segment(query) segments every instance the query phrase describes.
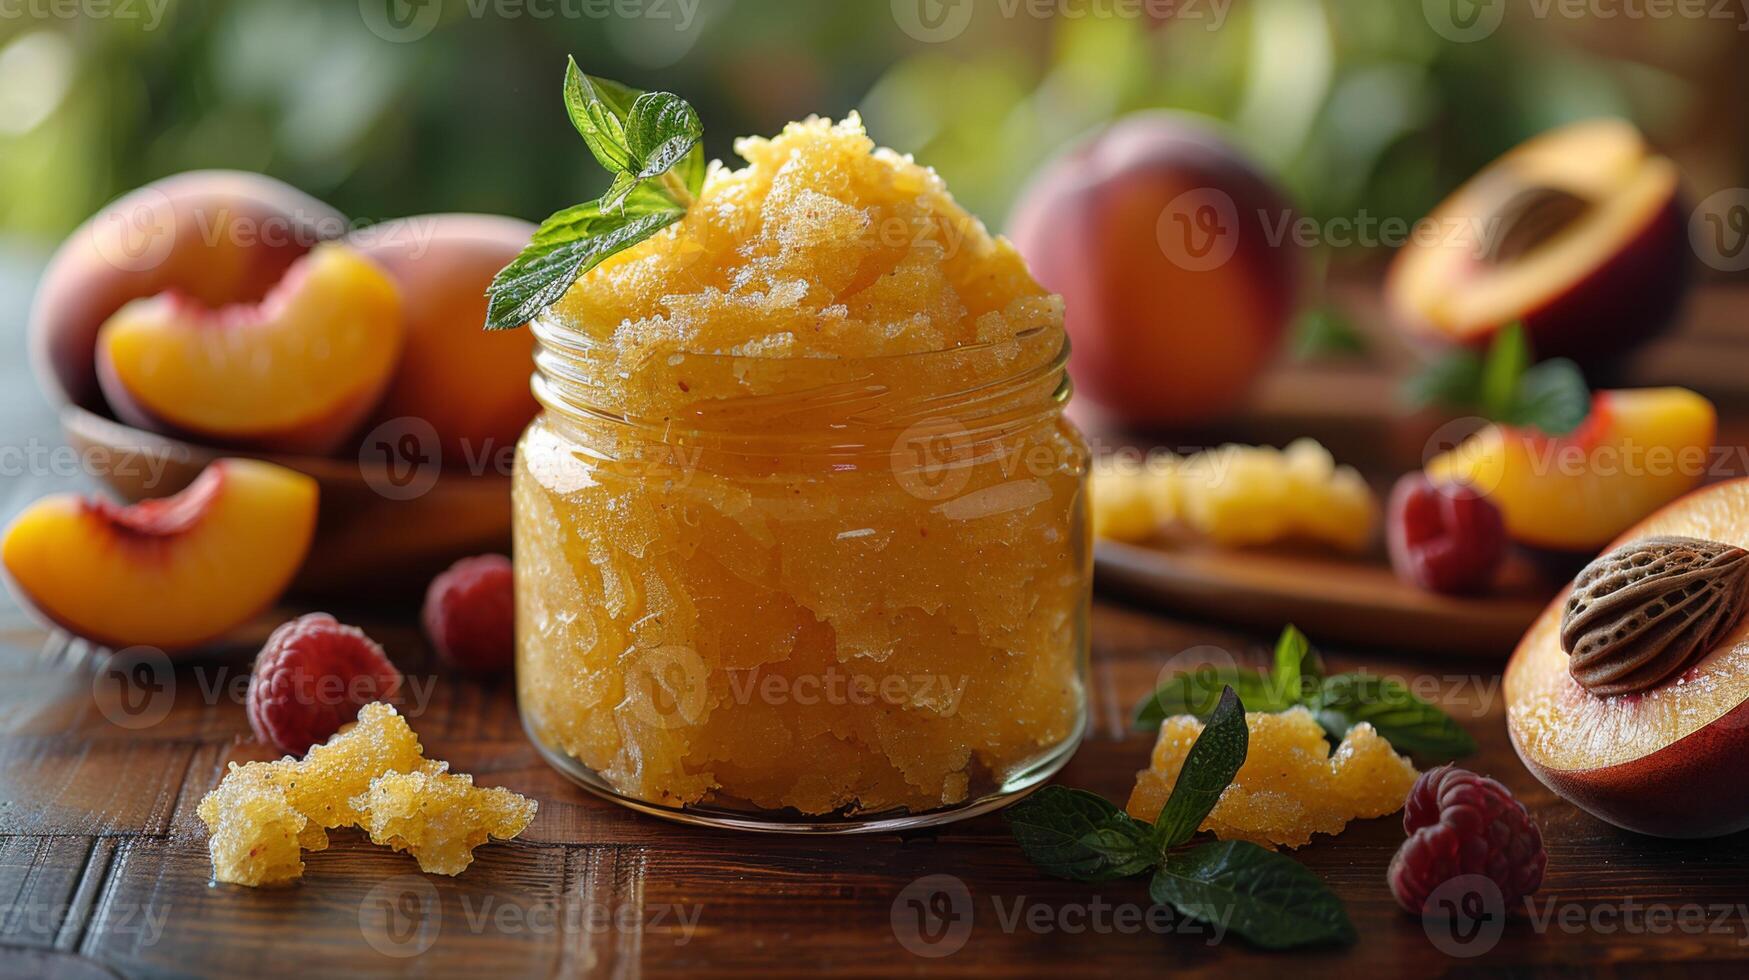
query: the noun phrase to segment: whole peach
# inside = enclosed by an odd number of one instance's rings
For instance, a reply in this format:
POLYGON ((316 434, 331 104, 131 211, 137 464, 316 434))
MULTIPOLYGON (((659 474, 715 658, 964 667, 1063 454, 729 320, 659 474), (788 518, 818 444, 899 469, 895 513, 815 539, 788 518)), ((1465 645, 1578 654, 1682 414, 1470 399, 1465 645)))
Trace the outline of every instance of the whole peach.
POLYGON ((52 258, 37 290, 29 318, 29 342, 40 383, 50 395, 90 408, 102 407, 95 364, 96 335, 104 322, 127 302, 173 290, 212 306, 260 300, 282 277, 288 267, 322 240, 344 234, 346 219, 325 204, 277 180, 253 173, 229 171, 194 171, 147 184, 110 204, 74 232, 52 258))
POLYGON ((1238 151, 1191 116, 1154 110, 1126 117, 1046 166, 1023 193, 1011 221, 1011 237, 1042 284, 1064 297, 1073 349, 1070 370, 1080 392, 1122 423, 1162 426, 1206 421, 1230 410, 1273 356, 1296 306, 1299 253, 1292 212, 1281 194, 1238 151))
POLYGON ((436 432, 446 465, 485 465, 512 447, 538 407, 530 391, 533 341, 527 330, 486 331, 486 290, 495 275, 526 246, 536 226, 514 218, 471 214, 440 214, 401 219, 356 230, 347 243, 382 267, 400 284, 407 333, 402 365, 375 417, 377 425, 408 417, 424 421, 436 432))

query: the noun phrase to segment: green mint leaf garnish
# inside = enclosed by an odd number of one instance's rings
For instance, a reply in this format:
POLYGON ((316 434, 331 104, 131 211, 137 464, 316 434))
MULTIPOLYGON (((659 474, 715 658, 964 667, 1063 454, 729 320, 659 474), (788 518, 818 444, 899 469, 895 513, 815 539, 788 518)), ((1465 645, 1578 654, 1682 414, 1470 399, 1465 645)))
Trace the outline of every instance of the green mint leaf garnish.
POLYGON ((1448 760, 1472 753, 1477 747, 1473 738, 1457 722, 1435 705, 1421 699, 1398 681, 1370 674, 1350 673, 1325 679, 1308 706, 1333 740, 1340 740, 1356 723, 1369 722, 1396 750, 1424 759, 1448 760))
POLYGON ((1270 712, 1284 710, 1298 702, 1290 696, 1284 696, 1270 678, 1258 671, 1247 668, 1222 668, 1207 665, 1174 675, 1157 689, 1153 695, 1139 704, 1132 717, 1132 725, 1136 730, 1155 731, 1166 718, 1186 714, 1206 719, 1219 703, 1223 690, 1231 687, 1243 703, 1255 710, 1270 712))
MULTIPOLYGON (((1311 872, 1289 858, 1245 842, 1220 842, 1174 851, 1193 836, 1243 764, 1249 748, 1245 706, 1229 686, 1188 754, 1173 790, 1154 826, 1132 818, 1096 793, 1050 786, 1007 810, 1007 820, 1028 860, 1050 875, 1076 880, 1101 882, 1156 870, 1149 889, 1153 902, 1171 906, 1186 917, 1213 923, 1266 948, 1277 949, 1319 943, 1353 943, 1354 930, 1340 901, 1311 872)), ((1308 661, 1302 651, 1295 662, 1308 661)))
POLYGON ((1498 420, 1506 418, 1514 404, 1520 378, 1531 362, 1530 350, 1521 324, 1513 323, 1500 330, 1493 339, 1483 363, 1478 400, 1485 417, 1498 420))
POLYGON ((1291 624, 1284 629, 1275 647, 1274 670, 1268 675, 1246 668, 1206 668, 1174 676, 1135 709, 1134 726, 1141 730, 1157 730, 1166 718, 1184 713, 1206 719, 1220 701, 1222 686, 1231 687, 1248 709, 1272 713, 1298 706, 1308 707, 1334 743, 1339 742, 1353 725, 1367 720, 1397 751, 1425 759, 1450 760, 1475 752, 1474 738, 1437 706, 1420 699, 1399 682, 1359 672, 1324 677, 1324 667, 1305 635, 1291 624))
POLYGON ((1507 425, 1536 428, 1554 437, 1572 432, 1588 416, 1591 406, 1591 393, 1575 363, 1562 358, 1535 363, 1523 326, 1516 323, 1499 330, 1485 356, 1463 349, 1452 351, 1431 363, 1404 384, 1404 397, 1414 407, 1434 406, 1455 411, 1470 412, 1507 425))
POLYGON ((576 280, 609 257, 645 239, 683 217, 685 210, 675 207, 630 217, 600 214, 598 205, 588 204, 555 215, 537 231, 531 245, 496 276, 488 291, 488 329, 508 329, 524 324, 561 299, 576 280), (577 214, 580 209, 588 209, 593 217, 586 218, 577 214))
POLYGON ((1171 856, 1151 880, 1150 895, 1154 902, 1171 906, 1188 917, 1219 925, 1263 948, 1281 949, 1318 944, 1353 944, 1357 936, 1341 902, 1311 871, 1292 859, 1244 841, 1227 841, 1202 845, 1171 856))
POLYGON ((1173 675, 1148 698, 1138 704, 1132 716, 1132 727, 1144 731, 1156 730, 1165 719, 1176 715, 1189 714, 1205 720, 1218 704, 1224 687, 1231 687, 1248 709, 1270 713, 1282 711, 1303 702, 1302 676, 1315 681, 1322 677, 1323 667, 1303 633, 1290 624, 1278 639, 1275 654, 1275 670, 1272 676, 1249 668, 1203 666, 1173 675), (1286 659, 1294 659, 1298 670, 1284 671, 1283 666, 1286 659))
POLYGON ((1323 668, 1304 633, 1290 623, 1279 636, 1274 653, 1274 668, 1272 678, 1276 687, 1296 703, 1302 699, 1305 681, 1318 681, 1322 676, 1323 668))
POLYGON ((1248 731, 1244 706, 1232 688, 1224 688, 1219 703, 1187 755, 1171 794, 1154 825, 1154 841, 1162 852, 1185 842, 1196 833, 1242 765, 1248 752, 1248 731))
POLYGON ((1158 853, 1150 844, 1150 825, 1133 819, 1104 798, 1090 792, 1050 785, 1010 808, 1004 814, 1012 832, 1028 859, 1047 874, 1072 880, 1097 881, 1129 877, 1146 872, 1158 863, 1158 853))
POLYGON ((568 60, 563 91, 566 112, 595 159, 613 175, 609 188, 602 198, 558 212, 545 221, 522 253, 496 277, 488 290, 487 330, 510 329, 525 323, 561 299, 573 283, 607 258, 645 240, 683 217, 702 189, 706 168, 702 145, 703 127, 695 110, 684 99, 668 93, 646 92, 583 73, 573 58, 568 60))
POLYGON ((602 167, 615 174, 631 169, 633 159, 626 132, 626 122, 640 93, 616 82, 583 74, 574 58, 568 58, 564 87, 564 101, 570 119, 590 150, 602 167))
POLYGON ((1565 434, 1577 429, 1589 414, 1592 400, 1589 388, 1578 366, 1570 360, 1562 358, 1541 362, 1525 371, 1520 380, 1515 400, 1506 421, 1512 425, 1535 428, 1550 434, 1565 434))

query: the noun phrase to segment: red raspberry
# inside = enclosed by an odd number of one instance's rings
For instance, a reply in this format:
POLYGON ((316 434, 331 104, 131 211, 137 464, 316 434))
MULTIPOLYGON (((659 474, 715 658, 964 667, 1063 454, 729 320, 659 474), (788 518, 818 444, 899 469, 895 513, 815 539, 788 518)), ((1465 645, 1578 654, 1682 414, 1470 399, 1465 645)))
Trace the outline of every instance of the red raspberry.
POLYGON ((326 613, 312 613, 282 624, 273 632, 256 660, 247 696, 247 712, 257 738, 285 753, 302 756, 312 745, 326 740, 343 725, 355 720, 362 705, 394 697, 402 682, 402 676, 379 646, 357 628, 341 624, 326 613))
POLYGON ((1387 543, 1392 564, 1399 577, 1426 590, 1450 594, 1474 593, 1487 587, 1505 558, 1508 539, 1500 510, 1473 487, 1463 483, 1434 484, 1420 472, 1403 475, 1394 488, 1387 506, 1387 543))
POLYGON ((503 555, 490 554, 463 559, 432 581, 426 596, 422 615, 425 631, 440 657, 458 668, 482 674, 496 673, 509 669, 514 658, 514 596, 512 563, 503 555))
POLYGON ((1405 909, 1417 914, 1440 912, 1426 907, 1429 895, 1456 876, 1482 875, 1496 883, 1508 908, 1539 889, 1547 862, 1541 834, 1525 809, 1500 782, 1448 765, 1421 774, 1408 797, 1403 824, 1409 836, 1392 860, 1387 877, 1394 896, 1405 909))

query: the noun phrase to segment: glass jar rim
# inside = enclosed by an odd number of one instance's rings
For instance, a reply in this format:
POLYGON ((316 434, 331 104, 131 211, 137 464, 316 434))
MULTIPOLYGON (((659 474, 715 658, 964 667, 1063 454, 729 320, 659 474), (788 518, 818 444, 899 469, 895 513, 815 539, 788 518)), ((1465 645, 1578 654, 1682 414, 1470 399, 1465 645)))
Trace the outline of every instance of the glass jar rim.
MULTIPOLYGON (((1071 341, 1058 327, 1061 342, 992 371, 955 372, 956 361, 996 355, 1000 348, 1043 339, 1049 325, 1030 327, 1009 338, 934 350, 859 357, 778 357, 749 353, 664 351, 666 364, 651 366, 659 354, 642 362, 641 371, 675 371, 686 365, 712 364, 734 369, 788 371, 785 382, 805 381, 773 391, 749 391, 662 406, 660 413, 640 414, 619 403, 601 376, 607 372, 589 370, 591 358, 612 360, 617 352, 570 329, 537 319, 531 326, 539 344, 532 390, 543 407, 570 419, 635 428, 663 441, 712 439, 744 445, 791 443, 825 434, 836 448, 849 450, 891 442, 895 433, 948 424, 959 437, 973 439, 1009 432, 1061 413, 1073 391, 1066 371, 1071 341), (955 381, 939 388, 909 386, 906 381, 932 370, 955 381), (794 429, 778 435, 769 431, 773 417, 794 421, 794 429)), ((613 373, 606 381, 624 383, 626 374, 613 373)))

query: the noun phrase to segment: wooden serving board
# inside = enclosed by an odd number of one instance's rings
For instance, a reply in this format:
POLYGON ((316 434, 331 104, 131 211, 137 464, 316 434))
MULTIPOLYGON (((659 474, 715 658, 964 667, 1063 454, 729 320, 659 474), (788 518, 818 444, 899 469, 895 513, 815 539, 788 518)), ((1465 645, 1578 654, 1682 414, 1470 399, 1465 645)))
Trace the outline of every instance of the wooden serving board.
MULTIPOLYGON (((1221 549, 1194 541, 1162 539, 1139 545, 1100 541, 1096 549, 1096 587, 1176 614, 1214 618, 1255 630, 1259 624, 1294 622, 1316 639, 1361 647, 1505 662, 1520 636, 1576 567, 1557 574, 1517 557, 1488 597, 1452 598, 1428 593, 1396 580, 1379 550, 1355 559, 1308 551, 1221 549)), ((1165 446, 1179 452, 1228 441, 1281 446, 1299 437, 1317 438, 1340 463, 1356 467, 1383 497, 1399 475, 1422 466, 1447 417, 1406 411, 1400 397, 1403 382, 1425 359, 1385 324, 1375 282, 1336 283, 1328 298, 1367 339, 1368 353, 1361 357, 1282 363, 1263 377, 1237 413, 1211 428, 1173 433, 1136 433, 1116 429, 1085 405, 1077 405, 1078 420, 1100 449, 1165 446)), ((1679 326, 1606 374, 1595 371, 1594 387, 1687 386, 1710 398, 1720 408, 1718 447, 1749 446, 1749 330, 1749 288, 1715 283, 1697 291, 1679 326)), ((1749 454, 1720 452, 1709 480, 1744 476, 1749 454)))
POLYGON ((1287 551, 1222 549, 1193 543, 1128 544, 1102 540, 1096 547, 1096 585, 1182 614, 1212 617, 1237 624, 1294 623, 1317 640, 1356 646, 1479 658, 1503 663, 1527 627, 1543 609, 1555 590, 1526 565, 1510 567, 1497 594, 1474 598, 1453 598, 1430 593, 1402 582, 1380 561, 1287 551))

